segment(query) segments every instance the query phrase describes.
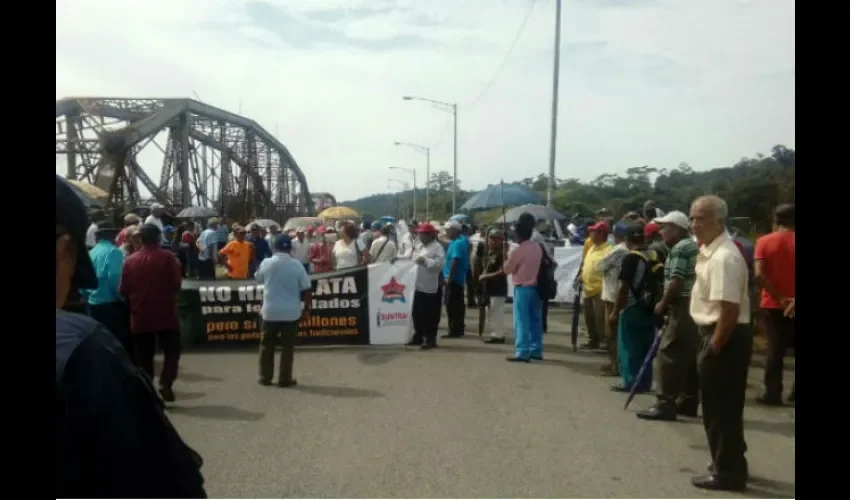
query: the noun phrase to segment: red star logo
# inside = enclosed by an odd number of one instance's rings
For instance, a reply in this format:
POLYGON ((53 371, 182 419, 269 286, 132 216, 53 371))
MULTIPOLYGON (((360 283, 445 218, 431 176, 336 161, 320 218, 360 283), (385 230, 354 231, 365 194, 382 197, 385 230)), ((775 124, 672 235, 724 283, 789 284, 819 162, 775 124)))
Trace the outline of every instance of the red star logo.
POLYGON ((399 283, 394 276, 393 276, 389 282, 381 287, 383 295, 383 301, 390 302, 397 300, 404 301, 404 291, 406 286, 399 283))

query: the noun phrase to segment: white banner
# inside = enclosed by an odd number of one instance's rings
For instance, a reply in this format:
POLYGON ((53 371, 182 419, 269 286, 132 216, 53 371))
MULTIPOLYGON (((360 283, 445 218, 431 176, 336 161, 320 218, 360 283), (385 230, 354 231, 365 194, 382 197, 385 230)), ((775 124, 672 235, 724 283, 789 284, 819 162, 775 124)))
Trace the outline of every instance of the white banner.
POLYGON ((410 260, 399 260, 393 264, 387 263, 373 264, 368 267, 370 340, 370 344, 376 345, 401 344, 408 342, 412 324, 412 307, 418 266, 410 260))
MULTIPOLYGON (((566 246, 564 247, 557 247, 554 249, 555 257, 558 267, 555 272, 555 278, 558 284, 558 288, 556 298, 552 301, 562 303, 572 303, 575 298, 575 292, 573 284, 581 263, 583 246, 566 246)), ((508 296, 513 298, 513 284, 510 278, 508 280, 508 296)), ((510 252, 518 246, 514 243, 510 243, 510 252)))

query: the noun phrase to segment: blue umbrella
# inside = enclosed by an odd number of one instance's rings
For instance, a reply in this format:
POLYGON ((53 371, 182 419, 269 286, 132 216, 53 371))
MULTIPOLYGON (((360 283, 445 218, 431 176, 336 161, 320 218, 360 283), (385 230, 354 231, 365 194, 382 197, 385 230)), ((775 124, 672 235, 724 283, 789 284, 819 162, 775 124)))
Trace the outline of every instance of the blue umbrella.
POLYGON ((460 222, 469 220, 469 216, 465 214, 459 213, 454 215, 453 215, 448 219, 451 221, 458 221, 460 222))
POLYGON ((379 220, 386 223, 391 223, 395 221, 395 218, 391 216, 381 216, 379 220))
POLYGON ((492 208, 510 206, 516 206, 530 204, 540 204, 542 201, 539 195, 535 192, 517 184, 501 184, 491 185, 474 195, 463 204, 460 208, 465 211, 485 210, 492 208))

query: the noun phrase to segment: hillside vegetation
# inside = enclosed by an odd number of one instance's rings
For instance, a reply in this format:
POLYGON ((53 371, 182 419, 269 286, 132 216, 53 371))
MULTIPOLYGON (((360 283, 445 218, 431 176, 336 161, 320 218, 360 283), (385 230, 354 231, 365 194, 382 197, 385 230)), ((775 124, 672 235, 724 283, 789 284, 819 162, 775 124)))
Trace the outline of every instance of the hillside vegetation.
MULTIPOLYGON (((686 211, 690 202, 699 195, 716 194, 723 197, 729 205, 731 217, 750 218, 751 230, 762 232, 769 230, 772 211, 777 204, 795 202, 795 151, 782 145, 772 147, 769 155, 759 154, 752 158, 743 158, 731 166, 696 172, 685 162, 673 168, 642 166, 628 168, 623 175, 603 174, 587 184, 575 179, 558 179, 554 199, 555 208, 567 215, 578 213, 590 215, 599 208, 606 207, 619 215, 631 210, 641 210, 644 201, 651 199, 657 201, 657 206, 667 211, 675 209, 686 211)), ((399 216, 412 214, 413 192, 409 190, 399 193, 383 193, 341 203, 358 211, 366 218, 376 218, 384 215, 399 216)), ((444 220, 451 215, 451 175, 445 171, 432 174, 430 181, 430 209, 432 220, 444 220)), ((542 172, 535 178, 514 179, 514 181, 537 191, 545 198, 547 178, 542 172)), ((501 210, 472 214, 478 223, 491 223, 499 214, 501 210)), ((425 190, 420 188, 417 199, 417 216, 425 217, 425 190)), ((460 190, 457 197, 458 208, 473 192, 460 190)))

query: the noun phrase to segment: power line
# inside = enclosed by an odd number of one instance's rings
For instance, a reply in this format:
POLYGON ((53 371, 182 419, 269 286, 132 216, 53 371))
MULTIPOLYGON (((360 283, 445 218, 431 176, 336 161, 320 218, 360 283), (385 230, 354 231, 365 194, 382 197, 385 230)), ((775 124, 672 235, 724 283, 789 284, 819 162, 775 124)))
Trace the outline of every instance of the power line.
POLYGON ((516 33, 512 42, 499 65, 497 67, 492 77, 475 99, 470 102, 463 105, 465 108, 473 106, 483 97, 495 82, 506 64, 521 36, 530 18, 536 4, 536 0, 531 0, 528 10, 520 26, 516 33))

